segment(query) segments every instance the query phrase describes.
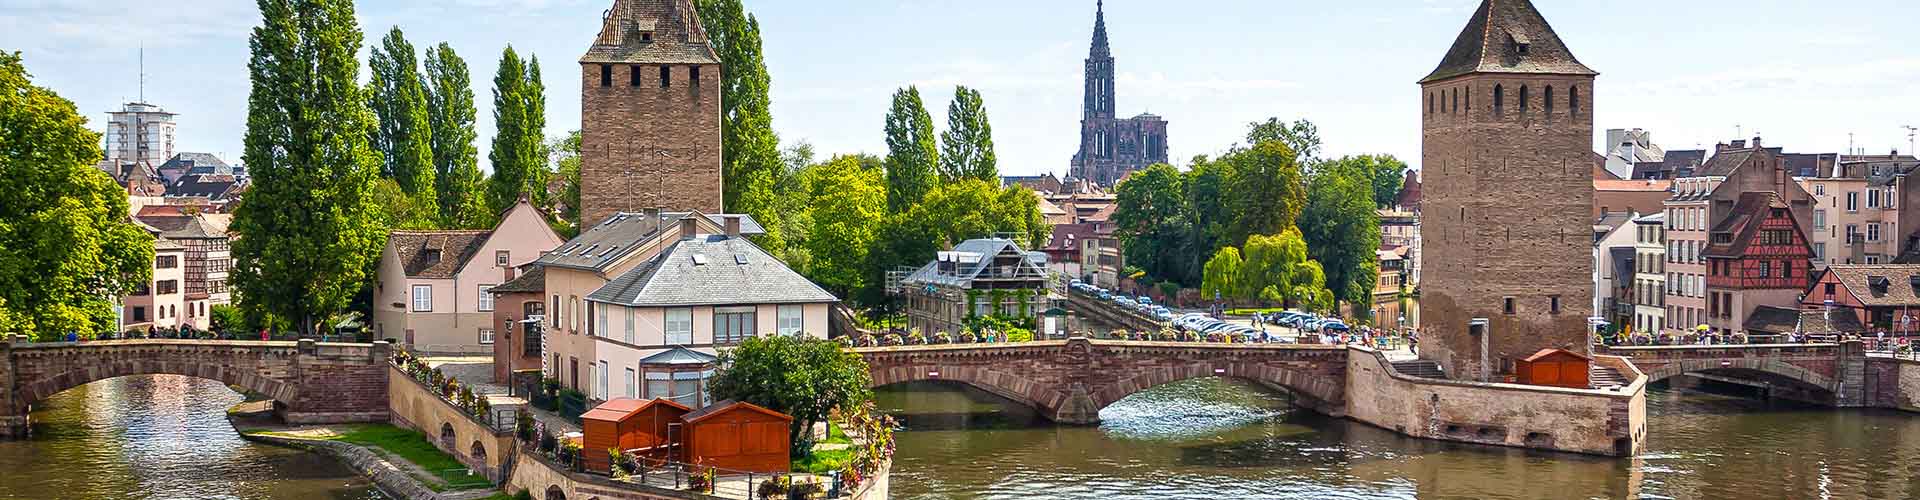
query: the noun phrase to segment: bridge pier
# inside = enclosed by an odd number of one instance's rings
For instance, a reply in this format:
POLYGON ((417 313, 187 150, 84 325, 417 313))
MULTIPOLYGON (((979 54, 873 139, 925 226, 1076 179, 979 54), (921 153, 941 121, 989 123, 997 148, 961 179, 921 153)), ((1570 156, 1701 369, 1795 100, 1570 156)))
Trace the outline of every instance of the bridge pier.
POLYGON ((1100 406, 1094 399, 1091 393, 1082 384, 1075 384, 1069 390, 1064 402, 1056 410, 1050 418, 1053 422, 1076 425, 1094 425, 1100 422, 1099 412, 1100 406))

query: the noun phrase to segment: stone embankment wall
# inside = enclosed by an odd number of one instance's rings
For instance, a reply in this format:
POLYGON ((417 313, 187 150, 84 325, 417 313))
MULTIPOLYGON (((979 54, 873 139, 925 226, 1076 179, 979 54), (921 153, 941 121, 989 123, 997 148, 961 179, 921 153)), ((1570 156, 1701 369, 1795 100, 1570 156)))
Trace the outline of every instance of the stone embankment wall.
POLYGON ((1355 347, 1348 358, 1347 417, 1412 437, 1442 440, 1627 457, 1639 451, 1646 434, 1645 395, 1646 378, 1620 357, 1597 356, 1594 363, 1619 370, 1633 382, 1617 391, 1571 389, 1498 383, 1486 383, 1418 378, 1397 373, 1377 351, 1355 347))
POLYGON ((483 474, 497 484, 504 480, 503 467, 516 449, 516 442, 512 431, 496 431, 472 416, 442 399, 423 384, 409 376, 397 367, 388 365, 387 390, 391 420, 394 425, 419 431, 427 435, 428 440, 469 467, 483 474))

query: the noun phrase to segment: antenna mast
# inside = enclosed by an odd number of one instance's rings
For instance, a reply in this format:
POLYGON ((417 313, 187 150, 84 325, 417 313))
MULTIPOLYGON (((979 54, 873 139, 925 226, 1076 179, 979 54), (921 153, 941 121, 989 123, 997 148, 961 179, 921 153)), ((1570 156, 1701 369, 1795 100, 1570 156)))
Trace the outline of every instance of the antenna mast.
POLYGON ((1901 126, 1908 132, 1909 143, 1909 155, 1920 155, 1920 152, 1917 152, 1915 146, 1916 132, 1920 130, 1920 129, 1912 125, 1905 125, 1901 126))
POLYGON ((144 70, 144 45, 142 44, 139 50, 139 76, 138 80, 139 88, 139 102, 145 103, 144 94, 145 73, 144 70))

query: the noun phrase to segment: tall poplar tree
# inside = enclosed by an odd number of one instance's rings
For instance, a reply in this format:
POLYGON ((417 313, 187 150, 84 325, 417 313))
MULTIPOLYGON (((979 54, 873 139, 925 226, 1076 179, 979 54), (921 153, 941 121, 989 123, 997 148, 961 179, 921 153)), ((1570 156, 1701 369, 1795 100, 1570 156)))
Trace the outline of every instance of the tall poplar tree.
POLYGON ((471 84, 471 77, 467 63, 445 42, 427 50, 424 63, 428 116, 434 172, 434 189, 442 226, 450 228, 477 228, 488 222, 490 215, 484 203, 483 184, 485 180, 477 165, 476 109, 471 84))
POLYGON ((770 76, 765 66, 760 27, 755 17, 745 12, 741 0, 702 0, 697 7, 701 23, 722 65, 720 80, 722 131, 723 205, 729 211, 751 214, 765 225, 777 216, 775 200, 770 196, 772 186, 782 180, 783 172, 777 137, 771 125, 770 102, 770 76))
POLYGON ((497 214, 512 206, 523 193, 537 206, 546 207, 547 160, 543 133, 544 121, 544 86, 539 84, 537 61, 528 64, 509 46, 504 51, 494 81, 494 114, 496 130, 489 157, 494 170, 486 189, 487 206, 490 214, 497 214))
POLYGON ((0 52, 0 191, 7 194, 0 206, 0 335, 27 334, 37 341, 53 341, 70 332, 86 336, 117 329, 111 300, 150 280, 154 256, 153 236, 128 220, 129 203, 125 192, 109 175, 92 166, 100 159, 99 134, 89 130, 74 104, 50 90, 33 84, 18 52, 0 52))
POLYGON ((948 182, 967 178, 978 179, 996 184, 1000 182, 991 129, 982 97, 978 91, 964 86, 957 86, 954 97, 948 109, 948 127, 941 135, 940 173, 943 181, 948 182))
POLYGON ((920 202, 937 183, 936 165, 939 161, 939 153, 936 146, 931 116, 926 110, 917 87, 910 86, 895 92, 885 123, 886 142, 889 152, 886 162, 887 202, 889 214, 905 213, 920 202))
POLYGON ((308 335, 317 330, 313 327, 347 307, 354 294, 366 284, 385 239, 379 207, 369 193, 380 168, 380 156, 368 142, 375 128, 373 113, 366 107, 367 93, 357 82, 359 67, 356 55, 362 41, 351 0, 258 0, 263 22, 251 33, 249 112, 243 158, 252 175, 252 186, 237 207, 231 227, 236 236, 230 244, 235 261, 232 283, 248 314, 291 326, 308 335))
POLYGON ((412 205, 421 209, 410 222, 432 224, 440 219, 434 192, 435 182, 427 99, 414 47, 396 25, 383 39, 381 45, 373 48, 369 60, 371 75, 369 103, 379 123, 372 137, 373 147, 382 154, 382 173, 395 181, 406 195, 414 199, 412 205))

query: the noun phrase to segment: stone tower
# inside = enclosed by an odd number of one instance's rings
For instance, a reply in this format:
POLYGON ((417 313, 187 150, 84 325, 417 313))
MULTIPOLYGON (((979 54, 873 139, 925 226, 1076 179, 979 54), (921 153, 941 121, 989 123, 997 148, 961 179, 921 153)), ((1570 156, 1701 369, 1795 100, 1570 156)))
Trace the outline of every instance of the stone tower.
POLYGON ((603 27, 589 50, 580 58, 582 81, 581 166, 581 208, 584 225, 594 225, 617 211, 637 212, 645 208, 722 213, 722 180, 719 61, 700 23, 691 0, 614 0, 613 6, 603 13, 603 27))
POLYGON ((1500 380, 1516 362, 1544 348, 1563 348, 1589 355, 1587 316, 1591 315, 1592 97, 1596 73, 1579 62, 1529 0, 1484 0, 1436 69, 1422 80, 1419 101, 1423 126, 1423 267, 1420 357, 1439 362, 1452 379, 1500 380))
POLYGON ((1115 102, 1115 62, 1110 50, 1104 16, 1103 1, 1096 1, 1096 18, 1089 54, 1084 67, 1085 87, 1079 149, 1071 161, 1069 177, 1108 187, 1116 185, 1130 173, 1153 164, 1167 162, 1167 122, 1158 116, 1145 113, 1126 119, 1117 118, 1115 102))

